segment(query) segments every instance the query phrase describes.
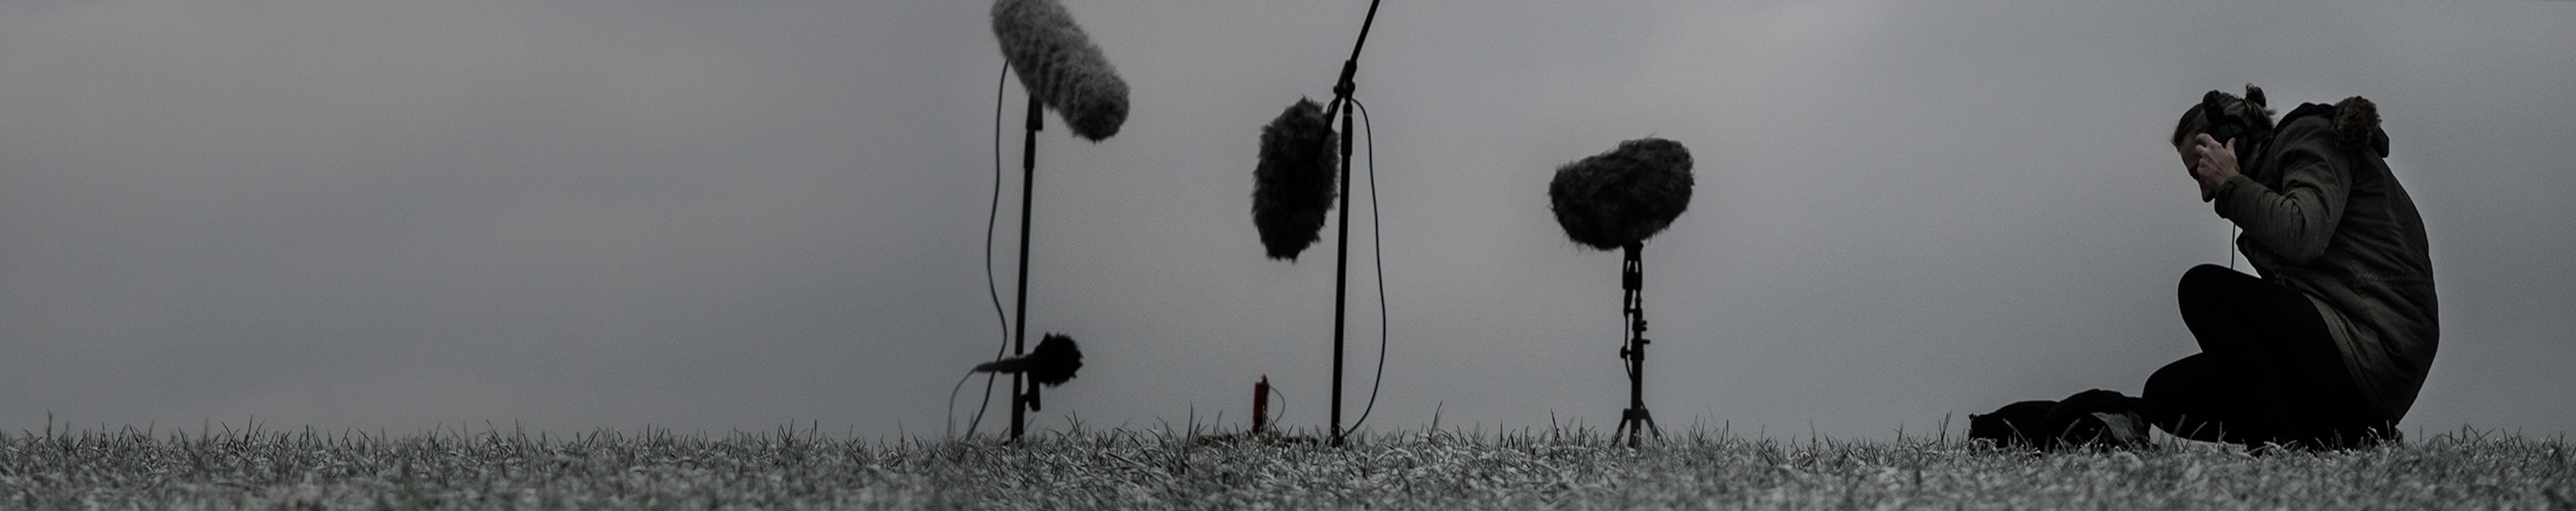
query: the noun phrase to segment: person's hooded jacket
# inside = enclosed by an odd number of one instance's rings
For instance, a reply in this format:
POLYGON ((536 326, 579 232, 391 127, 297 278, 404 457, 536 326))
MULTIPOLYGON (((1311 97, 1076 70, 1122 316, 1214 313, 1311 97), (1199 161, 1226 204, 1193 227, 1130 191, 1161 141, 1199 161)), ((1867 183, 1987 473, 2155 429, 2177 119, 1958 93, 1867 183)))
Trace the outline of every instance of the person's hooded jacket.
POLYGON ((2314 303, 2343 354, 2349 375, 2376 411, 2392 422, 2402 418, 2417 396, 2438 346, 2435 290, 2423 219, 2384 161, 2389 145, 2373 103, 2357 96, 2334 105, 2304 104, 2282 118, 2267 148, 2237 176, 2222 184, 2215 193, 2215 212, 2245 229, 2236 244, 2264 279, 2305 293, 2314 303))

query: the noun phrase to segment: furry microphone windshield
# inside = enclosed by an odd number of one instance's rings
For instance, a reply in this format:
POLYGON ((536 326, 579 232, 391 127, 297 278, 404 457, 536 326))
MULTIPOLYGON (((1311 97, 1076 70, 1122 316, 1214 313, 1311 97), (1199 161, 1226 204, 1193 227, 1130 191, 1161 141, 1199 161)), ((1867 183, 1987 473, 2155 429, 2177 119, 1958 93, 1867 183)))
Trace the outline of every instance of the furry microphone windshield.
POLYGON ((1612 151, 1566 164, 1558 169, 1549 188, 1552 210, 1571 240, 1604 251, 1643 241, 1665 229, 1687 206, 1693 189, 1692 158, 1681 144, 1660 138, 1646 138, 1622 142, 1612 151))
POLYGON ((1327 213, 1333 205, 1336 157, 1332 150, 1336 139, 1322 106, 1302 97, 1262 130, 1252 211, 1254 221, 1270 258, 1294 260, 1300 252, 1318 240, 1327 213))
POLYGON ((1082 354, 1073 340, 1062 334, 1049 333, 1026 355, 978 365, 972 369, 977 372, 1026 373, 1033 382, 1050 386, 1058 386, 1073 378, 1076 372, 1082 365, 1082 354))
POLYGON ((1117 134, 1128 113, 1128 88, 1099 50, 1076 24, 1063 6, 1055 0, 997 0, 992 11, 994 31, 1004 56, 1030 95, 1057 112, 1075 135, 1097 142, 1117 134))

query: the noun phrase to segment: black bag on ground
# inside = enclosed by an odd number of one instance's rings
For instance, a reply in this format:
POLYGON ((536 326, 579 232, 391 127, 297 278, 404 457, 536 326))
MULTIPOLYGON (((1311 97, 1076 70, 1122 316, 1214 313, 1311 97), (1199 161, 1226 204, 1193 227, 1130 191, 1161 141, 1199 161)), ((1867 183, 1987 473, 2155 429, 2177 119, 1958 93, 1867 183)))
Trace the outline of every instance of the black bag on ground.
POLYGON ((2113 391, 2095 389, 2079 393, 2060 401, 2025 401, 2009 404, 1988 414, 1971 414, 1969 437, 1977 439, 1989 439, 2001 446, 2025 448, 2053 449, 2094 446, 2120 448, 2147 446, 2147 422, 2137 412, 2138 400, 2113 391))

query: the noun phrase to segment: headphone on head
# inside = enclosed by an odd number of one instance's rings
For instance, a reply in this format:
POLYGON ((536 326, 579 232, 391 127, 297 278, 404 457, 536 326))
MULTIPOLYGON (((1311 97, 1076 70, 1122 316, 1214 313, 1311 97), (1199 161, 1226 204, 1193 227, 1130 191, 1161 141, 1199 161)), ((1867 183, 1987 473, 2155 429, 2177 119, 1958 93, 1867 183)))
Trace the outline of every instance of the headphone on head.
POLYGON ((2220 91, 2212 90, 2205 94, 2201 107, 2201 114, 2207 127, 2204 132, 2220 143, 2224 144, 2240 136, 2245 135, 2248 130, 2247 121, 2240 116, 2226 111, 2229 99, 2234 99, 2220 91))

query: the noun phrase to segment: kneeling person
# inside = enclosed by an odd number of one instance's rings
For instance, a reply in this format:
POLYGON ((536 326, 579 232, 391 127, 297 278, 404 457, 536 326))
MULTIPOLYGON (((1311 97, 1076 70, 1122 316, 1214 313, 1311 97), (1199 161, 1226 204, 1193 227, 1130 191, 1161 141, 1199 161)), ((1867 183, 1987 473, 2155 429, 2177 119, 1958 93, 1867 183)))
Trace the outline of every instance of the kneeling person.
POLYGON ((2273 124, 2261 90, 2249 85, 2244 98, 2212 90, 2184 114, 2171 141, 2217 214, 2244 229, 2235 243, 2261 277, 2206 264, 2189 270, 2177 289, 2181 312, 2202 351, 2167 365, 2152 375, 2144 389, 2141 412, 2158 427, 2185 438, 2255 445, 2268 442, 2332 448, 2362 445, 2395 436, 2394 424, 2411 408, 2435 354, 2438 338, 2435 294, 2423 220, 2385 161, 2389 145, 2373 103, 2356 95, 2334 105, 2304 104, 2273 124))

